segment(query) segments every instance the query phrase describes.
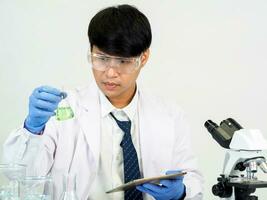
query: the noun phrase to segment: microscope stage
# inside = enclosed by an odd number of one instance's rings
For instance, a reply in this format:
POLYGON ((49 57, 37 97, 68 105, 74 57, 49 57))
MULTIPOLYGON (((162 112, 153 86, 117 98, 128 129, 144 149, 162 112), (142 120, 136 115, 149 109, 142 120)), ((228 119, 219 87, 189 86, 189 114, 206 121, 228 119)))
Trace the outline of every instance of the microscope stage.
POLYGON ((249 180, 243 180, 245 181, 241 181, 237 182, 238 181, 227 182, 227 186, 232 186, 234 187, 246 189, 261 188, 267 187, 267 181, 253 180, 247 181, 249 180))

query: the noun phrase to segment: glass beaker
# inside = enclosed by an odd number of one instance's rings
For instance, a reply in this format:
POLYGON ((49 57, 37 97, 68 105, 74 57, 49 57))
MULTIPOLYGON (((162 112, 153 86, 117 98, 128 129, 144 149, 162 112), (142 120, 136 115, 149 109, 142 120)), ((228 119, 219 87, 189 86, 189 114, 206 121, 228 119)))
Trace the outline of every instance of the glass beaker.
POLYGON ((21 200, 52 200, 53 198, 53 182, 51 177, 49 176, 26 176, 21 182, 21 200))
POLYGON ((25 177, 26 171, 26 165, 16 164, 0 164, 0 199, 3 200, 15 200, 19 199, 20 191, 20 181, 25 177))
POLYGON ((76 175, 70 174, 65 174, 63 177, 63 193, 61 195, 60 200, 79 200, 78 197, 76 193, 76 175))
POLYGON ((73 118, 74 116, 74 115, 73 111, 68 102, 66 99, 67 97, 67 93, 65 92, 63 86, 62 88, 61 97, 62 99, 58 106, 58 108, 56 110, 56 119, 59 121, 61 121, 73 118))

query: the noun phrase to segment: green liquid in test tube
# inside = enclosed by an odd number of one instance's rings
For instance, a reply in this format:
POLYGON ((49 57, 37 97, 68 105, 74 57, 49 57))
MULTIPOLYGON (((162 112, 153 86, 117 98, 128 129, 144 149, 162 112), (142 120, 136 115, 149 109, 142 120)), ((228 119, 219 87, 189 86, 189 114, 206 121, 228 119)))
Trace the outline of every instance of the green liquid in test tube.
POLYGON ((61 97, 62 99, 58 106, 57 110, 56 111, 56 119, 59 121, 67 120, 73 118, 74 116, 73 110, 72 109, 66 99, 67 95, 67 93, 66 92, 62 92, 61 97))

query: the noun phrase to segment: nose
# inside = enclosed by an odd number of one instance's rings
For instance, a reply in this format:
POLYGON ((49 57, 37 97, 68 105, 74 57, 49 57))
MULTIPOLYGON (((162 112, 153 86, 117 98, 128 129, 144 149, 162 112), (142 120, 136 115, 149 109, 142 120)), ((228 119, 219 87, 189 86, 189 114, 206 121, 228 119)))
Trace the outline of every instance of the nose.
POLYGON ((118 74, 116 70, 117 69, 115 69, 111 66, 109 66, 106 71, 106 76, 109 78, 113 78, 118 76, 118 74))
POLYGON ((110 59, 108 64, 107 65, 106 74, 107 78, 113 78, 118 76, 117 68, 117 64, 116 59, 110 59))

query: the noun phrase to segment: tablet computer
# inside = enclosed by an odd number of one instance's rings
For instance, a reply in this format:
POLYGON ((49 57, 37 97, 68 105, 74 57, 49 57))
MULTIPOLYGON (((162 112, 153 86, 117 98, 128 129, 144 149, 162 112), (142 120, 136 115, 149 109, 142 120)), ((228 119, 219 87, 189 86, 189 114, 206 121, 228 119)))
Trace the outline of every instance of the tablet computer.
POLYGON ((127 183, 123 184, 108 191, 105 193, 110 193, 122 191, 126 190, 139 185, 146 183, 150 183, 159 184, 160 180, 167 179, 174 179, 179 176, 183 176, 187 173, 185 172, 178 172, 173 174, 165 175, 153 177, 148 178, 136 179, 127 183))

